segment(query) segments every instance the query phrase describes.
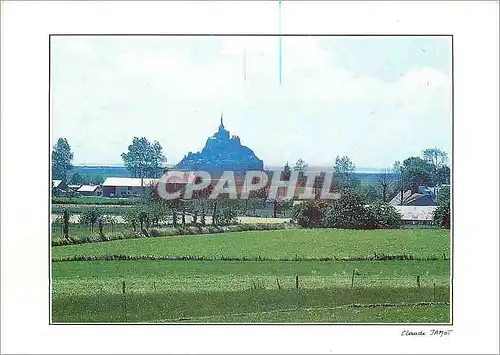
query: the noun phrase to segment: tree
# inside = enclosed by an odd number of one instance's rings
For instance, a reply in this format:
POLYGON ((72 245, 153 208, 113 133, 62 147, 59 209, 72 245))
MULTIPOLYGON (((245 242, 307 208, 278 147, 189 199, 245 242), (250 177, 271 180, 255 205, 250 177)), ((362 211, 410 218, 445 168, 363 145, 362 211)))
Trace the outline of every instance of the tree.
POLYGON ((355 178, 354 177, 355 166, 348 156, 342 156, 344 157, 337 156, 335 160, 334 166, 333 168, 334 172, 334 176, 337 186, 342 189, 353 186, 355 178))
POLYGON ((306 162, 300 158, 299 159, 296 163, 293 170, 298 172, 298 174, 297 181, 298 185, 302 186, 305 184, 306 180, 306 179, 304 176, 304 172, 307 170, 308 166, 306 162))
POLYGON ((389 196, 391 192, 392 184, 391 174, 389 170, 384 170, 381 175, 377 183, 378 190, 380 191, 381 199, 384 202, 388 202, 389 196))
POLYGON ((76 172, 72 174, 70 179, 70 183, 75 185, 79 185, 84 184, 84 181, 85 177, 81 174, 77 172, 76 172))
POLYGON ((450 183, 450 169, 447 165, 447 154, 439 149, 437 148, 429 148, 431 149, 426 149, 422 152, 422 156, 424 160, 433 166, 433 183, 438 186, 450 183))
POLYGON ((441 167, 446 166, 447 162, 447 153, 444 152, 437 148, 428 148, 430 149, 426 149, 422 152, 422 156, 425 161, 433 165, 435 169, 436 170, 441 167))
POLYGON ((442 187, 438 194, 438 205, 433 215, 434 223, 440 227, 449 229, 451 225, 450 200, 450 191, 449 187, 442 187))
POLYGON ((434 168, 432 164, 418 157, 410 157, 404 161, 401 167, 401 171, 403 184, 403 189, 409 189, 413 192, 417 192, 420 185, 429 186, 434 186, 434 168))
POLYGON ((396 209, 395 207, 386 202, 378 201, 368 206, 369 221, 368 226, 370 228, 398 228, 402 225, 401 215, 396 209))
POLYGON ((57 179, 66 180, 68 172, 73 168, 72 164, 73 154, 70 146, 66 138, 59 138, 57 142, 53 147, 52 154, 52 178, 57 179))
POLYGON ((162 148, 159 142, 155 141, 151 144, 145 137, 139 138, 134 136, 132 144, 128 146, 128 152, 121 155, 125 165, 135 178, 156 177, 160 176, 163 171, 162 165, 166 160, 162 152, 162 148))
POLYGON ((294 167, 294 171, 296 171, 303 172, 307 170, 308 166, 306 162, 301 158, 299 158, 294 167))
POLYGON ((67 209, 64 209, 63 216, 63 224, 64 222, 63 230, 63 234, 65 239, 68 239, 69 237, 69 214, 67 209))
POLYGON ((268 198, 269 190, 269 185, 256 190, 250 191, 246 204, 249 208, 250 207, 253 213, 252 215, 255 217, 257 216, 257 209, 264 209, 266 206, 266 202, 268 198))
POLYGON ((308 200, 297 204, 293 206, 292 213, 293 218, 300 226, 308 228, 315 228, 324 227, 325 211, 332 201, 326 200, 308 200))
POLYGON ((92 233, 94 230, 94 224, 99 221, 99 220, 102 216, 102 211, 99 209, 94 207, 92 208, 88 208, 81 214, 80 219, 80 223, 89 225, 89 228, 92 233))
POLYGON ((443 185, 450 184, 450 168, 447 166, 442 166, 437 169, 435 173, 435 182, 437 186, 443 185))
POLYGON ((291 170, 289 165, 287 161, 283 169, 282 174, 282 178, 284 181, 288 181, 290 178, 291 174, 291 170))
POLYGON ((345 189, 342 193, 340 199, 332 201, 325 210, 323 223, 325 227, 358 229, 370 227, 370 215, 366 207, 366 202, 363 195, 358 190, 352 189, 345 189))

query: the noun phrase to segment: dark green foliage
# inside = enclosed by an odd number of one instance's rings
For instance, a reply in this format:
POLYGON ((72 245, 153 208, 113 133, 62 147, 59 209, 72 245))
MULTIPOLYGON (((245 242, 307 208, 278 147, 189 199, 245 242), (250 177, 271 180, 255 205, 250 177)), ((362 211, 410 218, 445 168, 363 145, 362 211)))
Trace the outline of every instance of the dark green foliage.
POLYGON ((104 222, 103 219, 105 219, 101 216, 102 217, 98 218, 98 222, 99 234, 100 236, 104 236, 103 229, 104 222))
POLYGON ((143 237, 160 237, 180 235, 215 234, 221 233, 263 230, 271 230, 294 229, 299 228, 295 225, 286 223, 271 223, 249 224, 242 224, 223 226, 201 226, 185 228, 176 227, 152 228, 147 235, 139 233, 135 233, 138 222, 138 215, 137 212, 128 216, 127 222, 131 224, 134 228, 133 233, 127 230, 117 233, 106 233, 102 236, 88 235, 77 237, 75 236, 68 239, 56 239, 52 241, 52 246, 58 246, 74 244, 82 244, 116 240, 125 239, 131 239, 143 237))
POLYGON ((63 235, 65 239, 68 239, 69 237, 69 214, 67 210, 64 210, 63 217, 63 221, 64 225, 63 228, 63 235))
POLYGON ((372 228, 398 228, 402 225, 401 215, 395 208, 395 207, 387 203, 380 201, 375 202, 368 206, 368 210, 370 222, 372 228))
POLYGON ((219 210, 216 216, 217 221, 216 224, 221 226, 230 225, 236 223, 237 211, 229 206, 225 207, 224 207, 219 210))
POLYGON ((57 142, 53 147, 52 154, 52 179, 57 179, 66 180, 68 172, 73 168, 72 164, 73 154, 70 146, 66 138, 59 138, 57 142))
MULTIPOLYGON (((267 262, 274 261, 287 262, 291 261, 310 262, 327 262, 340 261, 344 262, 351 261, 433 261, 444 259, 437 256, 425 257, 418 257, 407 254, 399 255, 392 255, 378 254, 362 256, 353 256, 343 257, 339 256, 310 258, 304 257, 285 258, 251 257, 219 256, 211 257, 200 255, 144 255, 122 254, 115 254, 111 255, 77 255, 66 257, 52 258, 53 262, 95 261, 110 261, 139 260, 148 260, 189 261, 238 261, 267 262)), ((151 237, 159 237, 157 230, 152 230, 151 237)), ((192 233, 195 234, 207 234, 205 233, 192 233)), ((109 241, 107 238, 102 241, 109 241)))
POLYGON ((438 168, 435 173, 435 181, 436 185, 445 185, 450 184, 450 169, 448 166, 444 166, 438 168))
POLYGON ((443 228, 450 229, 451 225, 450 197, 450 189, 447 187, 442 187, 438 194, 438 205, 434 213, 434 223, 438 226, 443 228))
POLYGON ((296 204, 293 208, 292 213, 292 218, 302 227, 310 228, 323 227, 324 225, 325 210, 331 203, 330 201, 322 200, 311 200, 296 204))
POLYGON ((291 174, 291 170, 289 165, 288 162, 287 162, 284 167, 282 173, 282 180, 287 181, 290 179, 291 174))
POLYGON ((427 186, 434 186, 434 167, 428 162, 418 157, 410 157, 403 162, 402 168, 402 178, 404 182, 406 189, 410 189, 413 192, 417 192, 420 185, 427 186))
POLYGON ((217 222, 218 211, 217 210, 218 201, 216 200, 215 200, 213 205, 212 216, 212 225, 215 226, 217 222))
POLYGON ((401 217, 394 207, 381 201, 375 202, 371 205, 367 205, 362 192, 357 189, 344 189, 341 195, 340 199, 331 201, 319 200, 313 200, 304 202, 296 205, 293 210, 293 218, 300 226, 310 228, 322 228, 320 227, 351 229, 399 228, 401 224, 401 217))
POLYGON ((70 180, 70 184, 78 185, 83 184, 84 184, 84 176, 81 174, 77 172, 74 172, 71 176, 70 180))
POLYGON ((328 205, 324 212, 323 227, 327 227, 351 229, 373 228, 372 225, 369 210, 365 207, 366 203, 364 197, 358 190, 350 189, 345 189, 341 194, 340 199, 334 201, 328 205))

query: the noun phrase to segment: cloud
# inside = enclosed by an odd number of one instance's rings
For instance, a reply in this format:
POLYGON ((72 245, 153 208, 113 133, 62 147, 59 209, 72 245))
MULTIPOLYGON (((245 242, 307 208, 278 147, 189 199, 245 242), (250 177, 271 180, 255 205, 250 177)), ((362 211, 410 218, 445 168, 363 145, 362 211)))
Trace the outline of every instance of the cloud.
MULTIPOLYGON (((432 138, 446 150, 451 135, 450 128, 451 83, 447 73, 426 64, 403 71, 397 79, 358 73, 341 66, 328 46, 330 39, 322 37, 284 37, 282 44, 283 84, 278 84, 279 66, 278 38, 274 37, 138 38, 96 38, 79 39, 63 37, 56 41, 53 51, 53 81, 55 117, 54 137, 66 136, 79 145, 74 159, 89 162, 119 162, 121 153, 133 136, 145 136, 160 140, 171 163, 177 162, 189 151, 200 149, 206 138, 216 129, 219 112, 224 110, 228 128, 236 134, 268 164, 277 164, 300 157, 318 163, 330 161, 336 154, 353 156, 359 165, 380 165, 403 157, 393 157, 397 148, 400 155, 423 149, 428 142, 418 131, 432 124, 434 128, 432 138), (394 138, 394 134, 413 137, 405 148, 394 138), (114 144, 108 143, 110 134, 114 144), (377 135, 375 147, 373 133, 377 135)), ((368 57, 370 53, 359 53, 368 57)))

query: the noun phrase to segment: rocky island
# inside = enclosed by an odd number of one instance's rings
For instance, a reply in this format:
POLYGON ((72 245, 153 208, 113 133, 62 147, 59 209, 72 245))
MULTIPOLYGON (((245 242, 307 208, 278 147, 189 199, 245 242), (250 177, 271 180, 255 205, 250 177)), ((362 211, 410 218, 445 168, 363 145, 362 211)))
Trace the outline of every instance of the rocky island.
POLYGON ((213 136, 208 138, 204 147, 201 152, 194 153, 190 152, 176 165, 177 169, 183 170, 217 172, 230 171, 244 172, 250 170, 263 170, 263 161, 257 157, 251 149, 242 145, 239 137, 234 135, 230 138, 230 132, 224 127, 222 114, 221 121, 218 130, 213 136))

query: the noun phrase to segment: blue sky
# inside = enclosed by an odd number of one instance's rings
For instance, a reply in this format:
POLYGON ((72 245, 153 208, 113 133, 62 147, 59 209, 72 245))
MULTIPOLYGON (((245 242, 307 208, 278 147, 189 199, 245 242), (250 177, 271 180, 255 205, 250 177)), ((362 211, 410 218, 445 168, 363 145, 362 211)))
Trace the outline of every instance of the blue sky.
POLYGON ((161 142, 169 164, 177 164, 187 152, 200 150, 208 137, 216 131, 222 111, 227 129, 249 147, 269 166, 281 165, 302 158, 311 165, 332 165, 336 155, 348 155, 358 167, 389 168, 394 161, 420 155, 421 150, 435 146, 451 154, 451 39, 444 37, 284 37, 282 41, 282 85, 279 81, 278 37, 145 37, 52 37, 52 61, 53 127, 52 138, 66 137, 73 149, 75 164, 121 164, 120 154, 125 151, 135 135, 161 142))

